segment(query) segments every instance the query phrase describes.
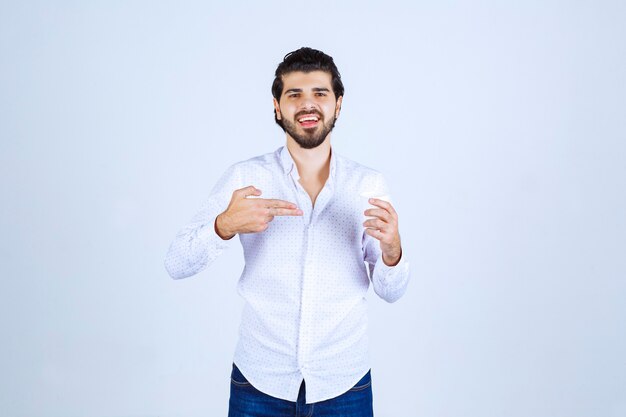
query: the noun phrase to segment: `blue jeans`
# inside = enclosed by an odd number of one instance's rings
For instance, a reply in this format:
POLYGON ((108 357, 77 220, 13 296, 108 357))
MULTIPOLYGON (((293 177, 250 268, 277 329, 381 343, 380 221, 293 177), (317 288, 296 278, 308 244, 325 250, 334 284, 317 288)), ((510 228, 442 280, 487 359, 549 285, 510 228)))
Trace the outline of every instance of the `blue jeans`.
POLYGON ((302 382, 298 396, 297 401, 293 402, 273 397, 263 393, 252 386, 243 375, 234 363, 231 375, 229 410, 228 417, 373 417, 371 378, 370 370, 355 386, 346 392, 332 399, 310 404, 305 404, 305 381, 302 382))

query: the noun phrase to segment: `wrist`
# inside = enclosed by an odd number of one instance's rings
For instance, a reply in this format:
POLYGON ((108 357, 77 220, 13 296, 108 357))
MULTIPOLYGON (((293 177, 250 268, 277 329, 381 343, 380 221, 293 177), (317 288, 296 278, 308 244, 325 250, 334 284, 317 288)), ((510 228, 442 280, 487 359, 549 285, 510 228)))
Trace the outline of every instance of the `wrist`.
POLYGON ((388 266, 391 267, 395 266, 400 262, 402 254, 402 249, 400 249, 399 253, 396 255, 386 255, 383 251, 382 258, 383 262, 388 266))
POLYGON ((224 218, 224 213, 219 214, 215 220, 214 227, 216 234, 223 240, 228 240, 232 238, 237 233, 232 233, 228 228, 224 218))

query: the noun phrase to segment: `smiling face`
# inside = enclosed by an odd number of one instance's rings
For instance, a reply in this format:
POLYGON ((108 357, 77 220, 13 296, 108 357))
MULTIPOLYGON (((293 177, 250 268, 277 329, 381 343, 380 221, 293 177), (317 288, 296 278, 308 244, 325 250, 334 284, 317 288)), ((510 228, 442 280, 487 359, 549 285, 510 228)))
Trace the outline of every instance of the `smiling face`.
POLYGON ((324 71, 316 71, 306 72, 296 71, 282 75, 283 89, 279 102, 274 98, 274 105, 276 112, 276 116, 282 123, 287 134, 304 149, 312 149, 324 142, 333 128, 340 111, 342 97, 335 98, 331 84, 331 74, 324 71))

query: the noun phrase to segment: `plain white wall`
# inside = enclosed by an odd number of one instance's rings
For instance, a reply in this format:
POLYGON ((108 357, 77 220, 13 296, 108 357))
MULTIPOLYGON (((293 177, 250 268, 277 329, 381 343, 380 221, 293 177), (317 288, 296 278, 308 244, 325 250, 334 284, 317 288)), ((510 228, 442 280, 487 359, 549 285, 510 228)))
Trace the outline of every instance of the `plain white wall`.
POLYGON ((274 122, 270 90, 274 70, 286 52, 308 45, 333 55, 347 87, 344 105, 331 141, 339 153, 384 172, 392 189, 412 278, 407 295, 391 306, 369 292, 375 412, 377 416, 564 417, 626 416, 626 194, 626 7, 619 1, 463 2, 172 2, 12 2, 0 2, 0 228, 1 277, 0 414, 13 417, 193 417, 226 415, 230 369, 242 304, 234 288, 244 263, 238 240, 209 269, 192 278, 173 282, 162 267, 166 249, 177 231, 193 215, 221 173, 234 162, 277 149, 286 139, 274 122))

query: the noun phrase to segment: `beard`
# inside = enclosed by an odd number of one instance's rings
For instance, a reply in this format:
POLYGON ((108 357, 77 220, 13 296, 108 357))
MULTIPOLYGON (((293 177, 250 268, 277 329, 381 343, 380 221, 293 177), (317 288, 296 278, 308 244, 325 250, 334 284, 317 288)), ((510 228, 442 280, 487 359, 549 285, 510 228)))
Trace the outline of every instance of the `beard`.
MULTIPOLYGON (((283 127, 288 134, 299 144, 301 148, 308 149, 312 149, 317 147, 323 143, 335 125, 337 118, 333 115, 332 119, 325 123, 325 121, 319 113, 316 114, 320 117, 318 125, 313 128, 307 129, 300 127, 297 121, 292 122, 286 119, 282 119, 283 127)), ((301 115, 297 115, 294 118, 295 121, 301 115)))

